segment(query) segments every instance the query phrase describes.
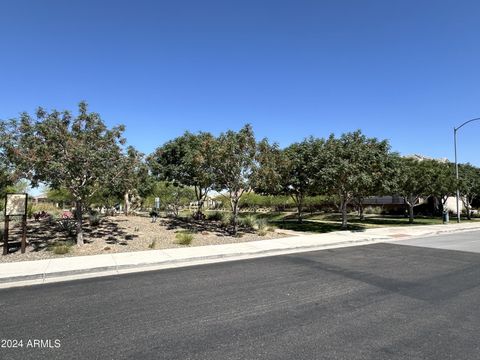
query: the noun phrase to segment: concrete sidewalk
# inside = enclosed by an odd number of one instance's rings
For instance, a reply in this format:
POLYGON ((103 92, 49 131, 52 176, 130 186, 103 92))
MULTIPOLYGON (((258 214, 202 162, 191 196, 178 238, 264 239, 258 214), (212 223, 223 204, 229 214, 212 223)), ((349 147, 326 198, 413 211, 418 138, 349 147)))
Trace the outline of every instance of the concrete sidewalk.
POLYGON ((424 226, 377 228, 360 231, 341 231, 322 234, 316 234, 241 243, 144 251, 60 258, 0 264, 0 288, 38 284, 92 277, 122 274, 134 272, 186 266, 217 262, 238 260, 252 258, 341 247, 371 244, 377 242, 407 239, 413 237, 419 237, 452 232, 480 230, 480 222, 455 224, 424 226))

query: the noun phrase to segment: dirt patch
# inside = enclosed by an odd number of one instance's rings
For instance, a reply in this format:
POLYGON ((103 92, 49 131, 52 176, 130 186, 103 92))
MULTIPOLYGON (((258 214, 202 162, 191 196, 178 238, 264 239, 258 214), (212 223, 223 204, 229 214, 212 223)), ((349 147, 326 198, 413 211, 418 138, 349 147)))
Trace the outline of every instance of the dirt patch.
MULTIPOLYGON (((55 222, 50 222, 46 220, 36 221, 29 221, 27 238, 28 244, 25 254, 21 254, 19 249, 11 249, 11 253, 6 256, 0 256, 0 263, 5 262, 25 261, 74 256, 91 255, 159 249, 176 248, 186 246, 177 244, 176 232, 188 230, 193 233, 193 242, 188 246, 198 246, 244 242, 292 236, 281 231, 270 231, 262 237, 250 229, 241 229, 238 235, 234 236, 218 222, 212 221, 198 221, 187 219, 159 218, 154 224, 148 217, 118 215, 113 217, 103 217, 98 226, 90 226, 87 220, 84 227, 86 244, 81 247, 73 245, 67 254, 57 255, 52 250, 54 243, 74 242, 74 233, 70 232, 68 224, 62 226, 55 222)), ((14 226, 10 233, 9 242, 20 238, 19 226, 14 226)))

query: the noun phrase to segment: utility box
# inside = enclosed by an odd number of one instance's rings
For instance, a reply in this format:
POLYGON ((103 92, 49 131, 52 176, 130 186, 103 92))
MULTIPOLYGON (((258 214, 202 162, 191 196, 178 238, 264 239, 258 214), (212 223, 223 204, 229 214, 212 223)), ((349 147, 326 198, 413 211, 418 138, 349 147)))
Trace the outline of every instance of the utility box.
POLYGON ((449 212, 447 211, 443 211, 443 217, 442 215, 443 221, 444 224, 448 224, 449 222, 449 212))

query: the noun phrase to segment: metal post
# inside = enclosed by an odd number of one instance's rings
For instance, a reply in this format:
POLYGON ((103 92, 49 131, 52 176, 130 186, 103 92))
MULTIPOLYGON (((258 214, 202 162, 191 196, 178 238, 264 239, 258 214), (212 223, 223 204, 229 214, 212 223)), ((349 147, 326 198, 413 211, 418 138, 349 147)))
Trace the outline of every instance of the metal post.
POLYGON ((7 255, 9 251, 8 245, 9 227, 9 223, 10 217, 9 215, 5 215, 5 224, 3 238, 3 255, 7 255))
POLYGON ((457 219, 457 223, 460 223, 461 215, 460 217, 459 204, 459 200, 460 198, 458 181, 459 181, 458 161, 457 160, 457 128, 454 127, 454 141, 455 157, 455 161, 456 181, 456 205, 457 219))
POLYGON ((22 231, 21 248, 21 252, 22 254, 25 253, 26 249, 26 243, 27 225, 27 215, 23 215, 22 218, 22 231))

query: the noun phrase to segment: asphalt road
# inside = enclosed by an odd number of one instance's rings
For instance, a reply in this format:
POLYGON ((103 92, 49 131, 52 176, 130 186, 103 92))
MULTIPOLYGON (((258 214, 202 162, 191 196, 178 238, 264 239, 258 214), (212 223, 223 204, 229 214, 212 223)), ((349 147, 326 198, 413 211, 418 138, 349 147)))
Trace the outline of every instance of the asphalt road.
MULTIPOLYGON (((0 348, 0 359, 290 359, 480 359, 480 253, 411 246, 431 244, 433 238, 407 242, 353 247, 226 263, 28 287, 0 290, 0 339, 23 340, 23 348, 0 348), (51 348, 33 347, 33 340, 51 340, 51 348)), ((465 251, 466 243, 478 251, 480 232, 435 238, 438 244, 455 243, 465 251)))

